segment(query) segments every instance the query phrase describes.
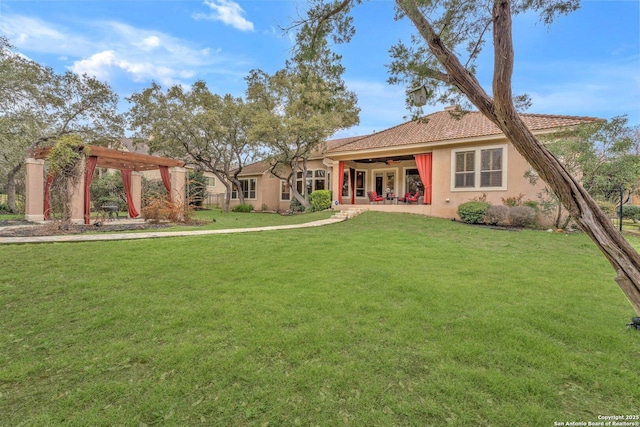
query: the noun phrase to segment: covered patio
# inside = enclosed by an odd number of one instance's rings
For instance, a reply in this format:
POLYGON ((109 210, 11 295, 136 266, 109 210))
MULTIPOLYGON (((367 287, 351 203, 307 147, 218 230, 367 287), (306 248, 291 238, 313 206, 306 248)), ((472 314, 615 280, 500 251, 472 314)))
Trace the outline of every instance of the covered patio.
POLYGON ((428 152, 412 153, 391 153, 387 152, 376 157, 335 156, 332 163, 334 180, 333 185, 334 198, 336 207, 357 205, 366 209, 390 211, 405 211, 411 206, 411 210, 429 214, 432 201, 432 153, 428 152), (382 200, 372 201, 369 196, 370 193, 381 196, 382 200), (407 195, 415 196, 419 196, 406 200, 407 195))
MULTIPOLYGON (((178 160, 161 157, 123 151, 98 146, 84 145, 81 150, 85 153, 85 161, 84 171, 81 175, 78 185, 69 189, 71 193, 71 222, 81 224, 89 224, 91 208, 90 186, 96 167, 120 170, 122 175, 127 199, 129 218, 135 218, 140 215, 142 196, 142 171, 159 170, 170 201, 186 201, 186 176, 185 163, 178 160)), ((45 161, 50 150, 50 146, 29 151, 25 161, 26 171, 25 219, 29 221, 41 221, 49 219, 50 208, 49 203, 49 190, 53 177, 49 174, 45 175, 45 161)))

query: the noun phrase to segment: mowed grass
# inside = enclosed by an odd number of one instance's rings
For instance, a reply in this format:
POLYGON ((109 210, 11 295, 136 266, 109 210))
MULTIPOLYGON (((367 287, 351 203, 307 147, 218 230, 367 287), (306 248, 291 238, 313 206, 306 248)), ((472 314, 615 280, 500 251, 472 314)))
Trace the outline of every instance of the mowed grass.
MULTIPOLYGON (((348 221, 326 227, 245 234, 127 241, 0 246, 0 406, 0 426, 69 426, 286 426, 290 425, 419 426, 548 426, 567 421, 598 421, 598 415, 637 414, 640 397, 640 332, 624 328, 634 312, 613 280, 614 272, 587 236, 528 231, 513 232, 474 227, 421 216, 368 212, 348 221)), ((640 240, 630 237, 637 248, 640 240)))

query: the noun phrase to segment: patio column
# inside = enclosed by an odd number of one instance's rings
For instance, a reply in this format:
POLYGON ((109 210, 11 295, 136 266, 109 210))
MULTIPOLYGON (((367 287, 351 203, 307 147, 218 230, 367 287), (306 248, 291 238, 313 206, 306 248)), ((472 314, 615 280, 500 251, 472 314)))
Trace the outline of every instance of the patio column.
MULTIPOLYGON (((77 183, 75 184, 69 183, 67 191, 68 191, 71 197, 71 202, 70 211, 71 216, 70 221, 74 224, 85 224, 84 209, 84 204, 85 196, 84 192, 85 174, 81 173, 77 183)), ((86 159, 81 160, 84 162, 86 168, 86 159)))
POLYGON ((141 209, 142 187, 142 173, 140 172, 133 171, 131 175, 131 196, 135 210, 138 212, 142 212, 141 209))
POLYGON ((29 157, 25 159, 26 173, 25 200, 25 220, 30 221, 44 221, 44 161, 29 157))
POLYGON ((186 169, 181 167, 174 167, 170 169, 171 195, 171 200, 175 203, 186 203, 186 169))

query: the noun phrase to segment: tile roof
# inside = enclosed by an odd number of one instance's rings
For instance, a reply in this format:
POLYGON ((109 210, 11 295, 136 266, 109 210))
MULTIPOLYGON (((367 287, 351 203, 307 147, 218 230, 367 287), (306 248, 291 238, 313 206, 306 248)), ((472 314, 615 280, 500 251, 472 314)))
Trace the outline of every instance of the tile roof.
MULTIPOLYGON (((311 158, 323 158, 326 152, 336 149, 344 145, 362 138, 362 136, 355 137, 348 137, 330 140, 324 142, 312 153, 311 158)), ((269 162, 263 160, 245 166, 239 176, 252 175, 258 175, 267 172, 270 168, 269 162)))
MULTIPOLYGON (((441 142, 472 138, 478 138, 502 134, 499 128, 479 112, 469 112, 458 118, 447 111, 440 111, 425 116, 423 121, 410 121, 371 135, 358 138, 329 150, 332 153, 373 149, 397 146, 441 142)), ((540 131, 577 125, 581 123, 597 121, 601 119, 589 117, 535 114, 522 114, 521 116, 528 128, 533 131, 540 131)))

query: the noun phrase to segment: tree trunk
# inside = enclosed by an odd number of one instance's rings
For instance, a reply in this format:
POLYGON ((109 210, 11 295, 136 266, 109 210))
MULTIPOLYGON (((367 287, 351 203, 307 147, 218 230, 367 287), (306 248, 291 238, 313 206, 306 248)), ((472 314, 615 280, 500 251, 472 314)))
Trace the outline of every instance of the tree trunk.
POLYGON ((600 209, 594 200, 566 170, 558 160, 537 139, 524 123, 515 109, 511 89, 511 79, 514 57, 511 30, 512 26, 510 4, 510 0, 496 0, 493 9, 494 76, 493 81, 493 99, 488 96, 475 77, 462 65, 458 59, 441 41, 429 22, 420 11, 415 0, 397 0, 398 4, 407 14, 428 44, 430 50, 439 60, 447 72, 446 82, 454 85, 463 92, 482 113, 499 127, 516 149, 530 164, 555 193, 574 219, 597 245, 609 261, 617 274, 616 281, 636 311, 640 316, 640 256, 618 231, 600 209))
POLYGON ((15 213, 16 188, 15 176, 22 166, 22 164, 18 164, 9 171, 7 175, 7 204, 11 213, 15 213))

